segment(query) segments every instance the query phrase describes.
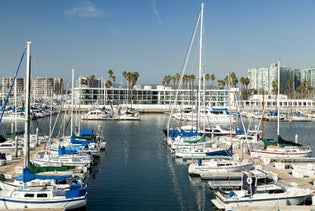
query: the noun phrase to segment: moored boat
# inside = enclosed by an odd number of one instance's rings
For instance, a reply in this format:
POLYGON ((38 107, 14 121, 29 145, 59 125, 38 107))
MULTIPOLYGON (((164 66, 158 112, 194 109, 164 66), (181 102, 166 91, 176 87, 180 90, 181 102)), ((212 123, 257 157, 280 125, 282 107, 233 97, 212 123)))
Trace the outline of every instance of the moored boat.
POLYGON ((263 206, 267 208, 273 208, 281 206, 296 205, 302 204, 307 199, 311 197, 314 191, 309 189, 305 189, 301 188, 294 184, 290 185, 276 184, 272 184, 270 185, 262 183, 256 175, 250 172, 245 171, 242 178, 242 187, 240 190, 236 190, 224 191, 219 188, 215 193, 215 199, 210 200, 216 207, 221 210, 236 210, 241 207, 263 206))

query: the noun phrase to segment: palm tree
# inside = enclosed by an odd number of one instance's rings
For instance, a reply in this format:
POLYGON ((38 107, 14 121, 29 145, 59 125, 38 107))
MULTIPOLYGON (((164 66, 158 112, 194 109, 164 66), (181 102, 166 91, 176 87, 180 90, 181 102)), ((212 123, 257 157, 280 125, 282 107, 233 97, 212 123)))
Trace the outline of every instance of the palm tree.
POLYGON ((177 85, 180 81, 181 75, 178 73, 175 74, 177 85))
POLYGON ((278 92, 278 82, 276 81, 272 81, 272 92, 273 94, 277 94, 278 92))
POLYGON ((238 83, 238 79, 235 73, 233 72, 231 73, 227 76, 224 78, 224 82, 229 86, 232 87, 236 87, 237 83, 238 83))
POLYGON ((177 80, 176 76, 172 76, 171 79, 173 83, 174 88, 177 82, 177 80))
POLYGON ((195 75, 194 74, 190 74, 188 77, 188 81, 190 82, 191 88, 192 90, 194 87, 195 75))
POLYGON ((210 79, 212 82, 212 86, 215 85, 213 84, 215 79, 215 75, 213 74, 210 75, 210 79))
POLYGON ((132 89, 135 85, 139 77, 139 73, 137 72, 129 72, 123 71, 123 77, 126 79, 127 83, 127 90, 128 94, 127 98, 129 102, 129 98, 132 98, 131 93, 131 87, 132 89))
POLYGON ((240 82, 243 87, 244 90, 245 86, 245 77, 241 77, 240 80, 240 82))
POLYGON ((225 85, 225 81, 223 80, 219 80, 217 81, 219 89, 224 89, 225 85))
POLYGON ((169 86, 170 82, 172 79, 170 75, 165 75, 163 80, 162 83, 163 84, 166 86, 169 86))
POLYGON ((132 88, 135 86, 137 81, 139 77, 139 73, 138 72, 134 72, 132 73, 131 74, 131 82, 132 88))
POLYGON ((204 77, 207 83, 208 83, 208 82, 210 79, 210 74, 209 73, 205 74, 205 77, 204 77))
POLYGON ((185 83, 187 88, 187 84, 189 80, 188 74, 187 76, 186 73, 183 77, 182 81, 183 80, 182 82, 184 86, 185 85, 185 83))
POLYGON ((105 84, 106 89, 107 88, 110 88, 112 86, 112 82, 109 80, 107 80, 105 84))
POLYGON ((250 84, 250 80, 247 76, 244 81, 245 88, 247 91, 248 88, 249 82, 250 84))
POLYGON ((95 75, 91 75, 89 79, 90 79, 91 84, 88 85, 94 87, 94 83, 96 80, 95 75))
POLYGON ((113 70, 109 69, 111 70, 108 70, 108 74, 110 79, 112 79, 113 75, 113 70))
POLYGON ((116 78, 113 74, 113 70, 109 69, 111 70, 108 70, 108 72, 109 78, 112 83, 113 85, 114 83, 116 79, 116 78))

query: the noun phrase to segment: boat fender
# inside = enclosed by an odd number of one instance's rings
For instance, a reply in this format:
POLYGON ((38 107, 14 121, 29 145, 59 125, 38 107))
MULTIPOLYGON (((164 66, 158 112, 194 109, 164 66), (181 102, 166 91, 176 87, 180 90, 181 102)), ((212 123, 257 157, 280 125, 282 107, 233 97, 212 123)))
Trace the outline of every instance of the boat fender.
POLYGON ((234 191, 230 191, 229 193, 229 197, 233 197, 235 194, 235 192, 234 191))
POLYGON ((252 178, 248 177, 247 179, 247 183, 251 185, 252 183, 252 178))

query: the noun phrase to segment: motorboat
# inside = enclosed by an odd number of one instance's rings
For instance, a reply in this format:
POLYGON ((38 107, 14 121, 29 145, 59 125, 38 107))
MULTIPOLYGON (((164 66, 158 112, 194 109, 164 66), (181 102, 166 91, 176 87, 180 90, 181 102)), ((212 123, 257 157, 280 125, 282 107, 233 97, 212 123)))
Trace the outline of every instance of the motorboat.
POLYGON ((245 207, 260 206, 274 208, 281 206, 299 205, 305 202, 305 200, 311 197, 314 191, 309 189, 304 189, 297 186, 297 184, 293 183, 289 185, 286 185, 278 183, 266 183, 266 180, 261 180, 258 175, 253 172, 248 171, 244 171, 242 179, 242 186, 240 190, 234 190, 224 191, 219 188, 215 192, 215 198, 211 200, 216 207, 221 210, 237 210, 239 206, 245 207))

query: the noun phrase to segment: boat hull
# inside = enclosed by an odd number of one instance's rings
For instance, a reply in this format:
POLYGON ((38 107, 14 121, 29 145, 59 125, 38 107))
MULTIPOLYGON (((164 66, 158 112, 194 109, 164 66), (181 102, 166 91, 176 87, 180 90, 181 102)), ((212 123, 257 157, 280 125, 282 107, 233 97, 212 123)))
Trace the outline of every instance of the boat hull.
POLYGON ((53 209, 58 208, 62 208, 66 210, 70 209, 74 209, 86 206, 87 200, 87 195, 84 196, 79 198, 67 199, 46 199, 40 198, 34 199, 36 198, 30 199, 22 199, 11 197, 0 197, 0 209, 23 209, 27 208, 32 209, 45 209, 49 208, 53 209))
POLYGON ((283 206, 294 205, 298 205, 303 203, 307 197, 310 197, 310 195, 287 196, 275 194, 269 194, 265 194, 258 197, 254 196, 256 195, 240 198, 224 198, 217 194, 216 193, 216 198, 211 200, 214 205, 219 209, 228 210, 232 210, 238 207, 243 206, 251 207, 256 206, 263 206, 274 207, 283 206))

